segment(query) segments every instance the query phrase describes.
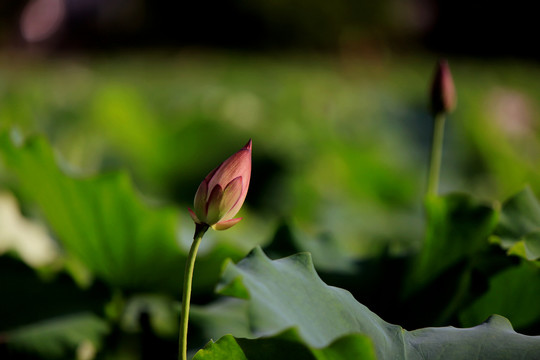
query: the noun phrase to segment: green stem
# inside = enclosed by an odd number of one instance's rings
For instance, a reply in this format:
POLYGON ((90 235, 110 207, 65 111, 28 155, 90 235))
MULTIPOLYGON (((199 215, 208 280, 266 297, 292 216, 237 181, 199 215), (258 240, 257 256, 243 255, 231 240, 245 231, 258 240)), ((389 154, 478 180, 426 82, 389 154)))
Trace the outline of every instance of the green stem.
POLYGON ((435 115, 434 123, 433 138, 429 171, 428 182, 427 195, 437 195, 439 181, 441 162, 443 144, 444 132, 445 116, 444 112, 439 114, 435 115))
POLYGON ((208 230, 209 226, 205 224, 196 224, 196 227, 193 241, 187 258, 184 276, 183 291, 181 309, 179 341, 179 360, 187 360, 187 338, 189 314, 192 283, 193 274, 196 256, 200 243, 204 234, 208 230))

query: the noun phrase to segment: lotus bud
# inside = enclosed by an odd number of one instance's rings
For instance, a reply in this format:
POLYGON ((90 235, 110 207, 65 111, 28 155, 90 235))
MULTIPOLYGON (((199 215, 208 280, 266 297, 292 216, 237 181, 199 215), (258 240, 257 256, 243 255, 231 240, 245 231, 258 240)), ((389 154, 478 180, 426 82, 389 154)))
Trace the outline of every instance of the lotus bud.
POLYGON ((237 224, 242 218, 233 218, 237 213, 243 204, 246 197, 250 181, 251 169, 252 140, 250 140, 245 146, 226 160, 220 165, 209 173, 201 183, 196 193, 194 201, 194 210, 188 209, 192 218, 196 224, 209 226, 217 230, 225 230, 237 224))
POLYGON ((456 105, 456 92, 449 66, 446 60, 439 60, 433 80, 431 90, 431 110, 433 115, 435 115, 452 112, 456 105))

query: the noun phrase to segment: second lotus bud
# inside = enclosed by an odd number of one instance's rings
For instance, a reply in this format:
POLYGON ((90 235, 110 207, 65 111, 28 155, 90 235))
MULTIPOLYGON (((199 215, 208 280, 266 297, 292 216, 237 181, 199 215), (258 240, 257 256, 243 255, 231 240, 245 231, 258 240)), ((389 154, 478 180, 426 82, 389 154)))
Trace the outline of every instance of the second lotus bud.
POLYGON ((449 66, 446 60, 440 60, 437 66, 433 80, 431 90, 431 110, 434 116, 443 113, 449 113, 454 110, 457 100, 455 88, 449 66))

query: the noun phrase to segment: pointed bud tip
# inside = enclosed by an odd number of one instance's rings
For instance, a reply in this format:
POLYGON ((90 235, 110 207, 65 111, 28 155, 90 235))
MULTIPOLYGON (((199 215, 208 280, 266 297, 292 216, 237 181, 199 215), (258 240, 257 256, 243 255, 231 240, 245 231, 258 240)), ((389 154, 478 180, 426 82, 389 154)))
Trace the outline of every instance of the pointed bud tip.
POLYGON ((439 59, 431 87, 431 109, 433 114, 436 115, 442 113, 448 113, 454 110, 456 103, 456 95, 455 88, 449 65, 446 59, 439 59))
POLYGON ((448 63, 448 61, 446 59, 442 58, 438 60, 438 67, 441 68, 449 68, 448 63))
POLYGON ((248 143, 242 148, 245 149, 246 149, 251 151, 252 147, 252 139, 249 139, 248 143))

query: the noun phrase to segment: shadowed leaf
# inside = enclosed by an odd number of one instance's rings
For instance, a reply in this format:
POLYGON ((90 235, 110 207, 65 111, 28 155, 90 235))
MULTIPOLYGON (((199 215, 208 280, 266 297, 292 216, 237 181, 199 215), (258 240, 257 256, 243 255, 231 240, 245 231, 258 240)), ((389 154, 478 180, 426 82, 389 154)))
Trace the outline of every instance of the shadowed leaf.
POLYGON ((100 317, 104 306, 110 298, 108 291, 96 283, 92 288, 83 290, 78 288, 71 278, 64 273, 56 274, 52 279, 41 279, 35 271, 19 261, 8 256, 1 256, 0 261, 0 328, 0 358, 2 358, 2 347, 4 343, 10 356, 34 355, 46 359, 67 359, 74 358, 75 349, 84 341, 90 341, 98 348, 102 339, 109 331, 109 324, 100 317))

